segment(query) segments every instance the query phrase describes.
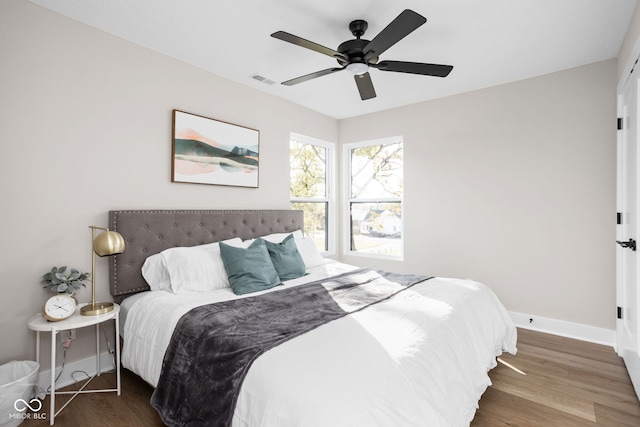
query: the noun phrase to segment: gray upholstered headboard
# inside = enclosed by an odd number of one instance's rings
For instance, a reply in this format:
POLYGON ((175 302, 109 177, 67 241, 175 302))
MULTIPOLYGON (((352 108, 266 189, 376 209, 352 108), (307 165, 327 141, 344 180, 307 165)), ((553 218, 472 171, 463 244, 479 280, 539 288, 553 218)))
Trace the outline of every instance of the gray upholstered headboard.
POLYGON ((120 210, 109 212, 109 229, 116 231, 125 238, 126 248, 123 253, 109 258, 110 292, 117 303, 127 296, 150 289, 141 274, 141 267, 147 257, 172 247, 181 246, 192 246, 224 240, 235 237, 247 239, 278 232, 290 232, 303 229, 303 211, 287 210, 120 210))

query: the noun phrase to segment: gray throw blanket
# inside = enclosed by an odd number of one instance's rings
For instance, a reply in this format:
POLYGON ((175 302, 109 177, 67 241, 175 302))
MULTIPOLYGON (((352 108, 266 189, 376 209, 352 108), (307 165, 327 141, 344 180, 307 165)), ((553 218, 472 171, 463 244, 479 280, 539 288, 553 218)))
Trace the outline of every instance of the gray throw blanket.
POLYGON ((387 299, 415 284, 428 279, 424 276, 404 275, 365 269, 355 271, 328 278, 306 285, 275 291, 261 295, 201 306, 191 310, 179 320, 165 354, 161 376, 150 402, 165 423, 170 426, 230 426, 241 384, 253 361, 264 352, 288 340, 329 322, 387 299))

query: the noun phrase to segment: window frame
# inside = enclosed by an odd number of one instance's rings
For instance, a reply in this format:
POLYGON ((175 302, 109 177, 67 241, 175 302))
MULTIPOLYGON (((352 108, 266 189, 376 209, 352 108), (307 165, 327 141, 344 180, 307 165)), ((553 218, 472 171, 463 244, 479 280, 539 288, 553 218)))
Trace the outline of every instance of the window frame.
MULTIPOLYGON (((291 147, 291 141, 297 141, 306 144, 319 146, 326 150, 325 165, 325 197, 321 198, 317 197, 292 197, 290 191, 289 198, 290 207, 292 203, 326 203, 326 221, 325 226, 326 250, 318 250, 324 256, 334 256, 337 251, 337 219, 337 201, 334 189, 336 188, 336 144, 330 142, 300 134, 291 132, 289 140, 289 147, 291 147)), ((291 173, 289 173, 290 178, 291 180, 291 173)))
POLYGON ((402 135, 397 136, 347 143, 343 144, 342 150, 343 168, 343 177, 342 188, 344 196, 344 208, 342 214, 343 235, 342 244, 342 255, 350 256, 400 261, 404 261, 404 229, 405 218, 404 199, 404 187, 400 198, 381 197, 379 198, 352 198, 351 193, 352 166, 351 157, 351 151, 358 148, 377 145, 388 145, 399 142, 402 142, 403 162, 403 171, 402 178, 404 182, 404 139, 402 135), (392 255, 376 254, 354 251, 351 248, 351 235, 352 231, 351 210, 352 203, 400 203, 401 215, 400 255, 392 255))

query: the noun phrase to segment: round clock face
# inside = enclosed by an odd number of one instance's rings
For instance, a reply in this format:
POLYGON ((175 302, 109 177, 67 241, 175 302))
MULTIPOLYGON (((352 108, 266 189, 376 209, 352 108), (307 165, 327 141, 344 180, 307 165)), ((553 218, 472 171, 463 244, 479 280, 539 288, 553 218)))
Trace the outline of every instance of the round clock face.
POLYGON ((52 297, 47 300, 43 308, 43 313, 46 318, 51 321, 57 321, 65 319, 71 316, 76 311, 76 300, 71 296, 63 294, 59 294, 52 297))

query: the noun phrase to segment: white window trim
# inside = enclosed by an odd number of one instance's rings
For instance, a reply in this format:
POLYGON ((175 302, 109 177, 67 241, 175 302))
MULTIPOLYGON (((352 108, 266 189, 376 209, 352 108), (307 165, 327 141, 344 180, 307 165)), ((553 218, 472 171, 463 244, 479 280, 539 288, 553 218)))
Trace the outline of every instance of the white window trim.
POLYGON ((403 144, 403 153, 404 151, 404 139, 402 135, 397 136, 349 143, 343 144, 342 159, 342 177, 342 193, 344 196, 344 207, 342 210, 342 229, 344 230, 342 242, 342 254, 349 256, 389 260, 404 261, 404 232, 405 228, 404 223, 405 216, 404 205, 404 190, 401 198, 387 198, 371 199, 367 198, 355 199, 351 199, 351 163, 350 151, 353 149, 373 145, 385 145, 395 143, 401 140, 403 144), (401 251, 401 256, 375 254, 365 253, 351 250, 351 226, 350 209, 352 200, 357 200, 357 202, 399 202, 402 210, 401 225, 402 231, 400 239, 401 251))
POLYGON ((290 196, 290 202, 327 202, 327 250, 319 252, 324 256, 334 256, 337 252, 337 227, 338 221, 337 216, 336 177, 336 144, 304 135, 291 132, 289 141, 294 140, 308 144, 320 146, 326 149, 326 194, 326 198, 294 198, 290 196))

